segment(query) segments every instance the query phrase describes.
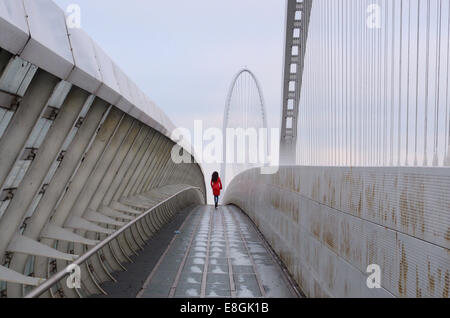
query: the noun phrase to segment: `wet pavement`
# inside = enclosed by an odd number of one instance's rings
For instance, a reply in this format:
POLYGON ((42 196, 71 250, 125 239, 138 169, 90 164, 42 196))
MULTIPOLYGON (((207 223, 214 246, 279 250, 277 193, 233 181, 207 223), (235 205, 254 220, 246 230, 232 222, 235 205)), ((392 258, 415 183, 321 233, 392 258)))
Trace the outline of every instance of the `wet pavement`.
POLYGON ((221 206, 216 210, 211 206, 198 206, 185 209, 179 213, 150 240, 139 254, 131 257, 133 262, 125 265, 126 271, 113 273, 118 282, 104 282, 102 287, 108 294, 95 297, 132 298, 136 297, 149 298, 166 298, 177 297, 190 298, 203 297, 226 298, 230 297, 249 298, 257 297, 278 298, 287 298, 298 297, 275 255, 271 253, 266 243, 261 237, 248 217, 239 208, 232 206, 221 206))
POLYGON ((187 212, 187 216, 178 229, 173 232, 173 237, 166 249, 161 255, 142 285, 136 297, 149 298, 162 298, 181 297, 185 298, 206 297, 235 297, 242 298, 265 297, 277 297, 288 298, 297 296, 286 276, 274 257, 270 252, 249 219, 237 208, 232 206, 220 207, 216 210, 213 206, 198 206, 187 212))

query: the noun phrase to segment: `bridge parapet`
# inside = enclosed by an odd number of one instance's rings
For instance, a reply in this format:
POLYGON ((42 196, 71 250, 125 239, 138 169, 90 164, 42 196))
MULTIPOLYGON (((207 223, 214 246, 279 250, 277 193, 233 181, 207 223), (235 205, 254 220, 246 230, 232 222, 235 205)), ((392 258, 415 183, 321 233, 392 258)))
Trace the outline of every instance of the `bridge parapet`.
POLYGON ((223 203, 237 205, 247 213, 285 264, 306 295, 312 297, 448 297, 450 280, 450 171, 444 168, 363 168, 299 167, 281 167, 276 175, 261 175, 259 169, 249 170, 237 176, 228 187, 223 203), (367 288, 367 269, 372 263, 381 267, 381 289, 371 289, 367 288))
MULTIPOLYGON (((106 54, 103 50, 80 29, 67 29, 64 13, 52 0, 0 0, 0 297, 23 297, 30 289, 64 268, 73 260, 135 218, 137 214, 134 204, 147 208, 159 200, 153 191, 172 185, 184 185, 197 188, 205 196, 205 184, 202 170, 198 164, 175 164, 171 159, 171 151, 177 140, 172 139, 173 124, 159 107, 150 100, 106 54)), ((100 253, 89 259, 83 279, 84 296, 101 292, 101 283, 113 279, 112 272, 124 269, 122 263, 127 262, 143 242, 157 228, 136 227, 119 238, 117 245, 107 246, 100 253)), ((168 221, 168 217, 192 202, 192 198, 184 198, 165 213, 158 226, 168 221)), ((65 296, 83 296, 72 290, 65 290, 65 296)), ((184 141, 184 147, 190 151, 190 146, 184 141)))

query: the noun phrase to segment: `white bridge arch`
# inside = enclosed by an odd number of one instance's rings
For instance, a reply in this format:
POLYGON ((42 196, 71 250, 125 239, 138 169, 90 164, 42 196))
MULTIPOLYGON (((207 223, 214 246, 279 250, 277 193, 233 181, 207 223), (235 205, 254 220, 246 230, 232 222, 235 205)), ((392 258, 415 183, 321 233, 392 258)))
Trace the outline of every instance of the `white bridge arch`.
MULTIPOLYGON (((240 96, 241 101, 251 103, 251 97, 255 97, 254 90, 256 90, 256 99, 261 116, 257 119, 261 118, 261 127, 250 127, 247 125, 239 128, 268 128, 267 121, 267 113, 263 94, 260 83, 254 73, 250 70, 246 68, 243 68, 234 76, 229 89, 226 100, 223 118, 223 132, 224 136, 223 149, 223 155, 224 161, 221 168, 221 175, 224 182, 226 182, 227 152, 227 141, 226 143, 227 134, 226 133, 232 118, 230 118, 230 112, 234 110, 232 106, 233 98, 238 94, 248 94, 248 98, 240 96), (248 81, 245 83, 239 88, 240 79, 248 81)), ((248 113, 251 107, 245 107, 245 111, 241 112, 242 116, 248 119, 248 115, 254 115, 248 113)))

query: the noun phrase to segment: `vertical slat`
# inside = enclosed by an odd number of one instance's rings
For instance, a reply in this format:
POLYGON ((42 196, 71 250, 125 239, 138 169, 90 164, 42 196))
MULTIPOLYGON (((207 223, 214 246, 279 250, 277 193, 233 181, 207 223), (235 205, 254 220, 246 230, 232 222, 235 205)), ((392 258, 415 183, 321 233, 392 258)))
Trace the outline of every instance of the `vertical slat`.
MULTIPOLYGON (((0 185, 4 184, 5 180, 14 164, 18 158, 31 132, 38 121, 54 89, 60 80, 45 71, 38 71, 30 86, 22 100, 18 109, 15 113, 0 141, 0 185)), ((0 247, 0 252, 3 250, 0 247)))

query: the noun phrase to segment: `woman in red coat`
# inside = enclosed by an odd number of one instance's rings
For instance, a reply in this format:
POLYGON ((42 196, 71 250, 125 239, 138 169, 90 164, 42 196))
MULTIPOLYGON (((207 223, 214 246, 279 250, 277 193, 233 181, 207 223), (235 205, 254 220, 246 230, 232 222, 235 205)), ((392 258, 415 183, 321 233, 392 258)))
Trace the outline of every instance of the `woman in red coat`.
POLYGON ((217 171, 212 174, 211 185, 213 192, 215 204, 215 207, 217 210, 220 193, 220 192, 222 189, 222 185, 221 180, 217 171))

